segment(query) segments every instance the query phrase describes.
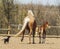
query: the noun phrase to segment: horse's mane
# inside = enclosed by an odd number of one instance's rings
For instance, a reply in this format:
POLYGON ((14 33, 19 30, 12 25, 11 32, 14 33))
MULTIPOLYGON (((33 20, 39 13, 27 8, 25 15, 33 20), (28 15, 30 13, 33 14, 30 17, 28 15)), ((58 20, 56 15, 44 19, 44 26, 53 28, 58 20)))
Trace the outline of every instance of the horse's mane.
POLYGON ((33 10, 28 10, 28 16, 29 18, 34 20, 35 18, 34 19, 34 15, 32 11, 33 10))

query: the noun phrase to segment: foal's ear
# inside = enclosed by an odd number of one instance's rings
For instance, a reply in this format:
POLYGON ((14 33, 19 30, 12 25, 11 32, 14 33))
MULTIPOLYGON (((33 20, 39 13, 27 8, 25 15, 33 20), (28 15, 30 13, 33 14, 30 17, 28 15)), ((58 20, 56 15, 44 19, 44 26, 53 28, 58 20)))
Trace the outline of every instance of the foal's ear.
POLYGON ((48 24, 48 22, 45 23, 48 24))

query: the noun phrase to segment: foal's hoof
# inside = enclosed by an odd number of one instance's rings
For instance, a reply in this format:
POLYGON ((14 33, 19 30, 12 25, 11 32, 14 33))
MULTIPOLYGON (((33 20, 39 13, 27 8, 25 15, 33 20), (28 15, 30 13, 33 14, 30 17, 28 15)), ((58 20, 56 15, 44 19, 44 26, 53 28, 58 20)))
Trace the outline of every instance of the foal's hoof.
POLYGON ((45 44, 45 42, 42 42, 42 44, 45 44))

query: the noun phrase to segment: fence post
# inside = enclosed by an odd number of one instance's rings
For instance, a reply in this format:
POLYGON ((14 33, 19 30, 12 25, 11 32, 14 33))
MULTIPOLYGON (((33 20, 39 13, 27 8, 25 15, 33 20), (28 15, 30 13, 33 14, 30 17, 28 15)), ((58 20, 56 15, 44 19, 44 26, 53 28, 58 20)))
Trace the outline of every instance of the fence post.
POLYGON ((8 37, 10 35, 10 31, 11 29, 9 24, 8 29, 8 37))

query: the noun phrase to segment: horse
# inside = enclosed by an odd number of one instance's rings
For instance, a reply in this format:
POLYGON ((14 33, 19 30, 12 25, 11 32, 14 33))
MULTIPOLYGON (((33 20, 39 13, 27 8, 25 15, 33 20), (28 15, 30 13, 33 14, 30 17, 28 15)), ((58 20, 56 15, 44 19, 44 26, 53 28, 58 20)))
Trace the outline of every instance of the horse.
POLYGON ((31 33, 33 36, 33 45, 35 43, 34 40, 36 27, 36 21, 33 13, 32 10, 28 10, 28 14, 24 19, 23 25, 22 29, 14 36, 22 35, 21 41, 23 41, 26 28, 29 32, 29 44, 31 44, 31 33))
POLYGON ((39 43, 45 43, 46 35, 46 28, 49 28, 48 23, 49 22, 45 22, 43 25, 39 26, 36 27, 36 32, 38 33, 39 37, 39 43))

